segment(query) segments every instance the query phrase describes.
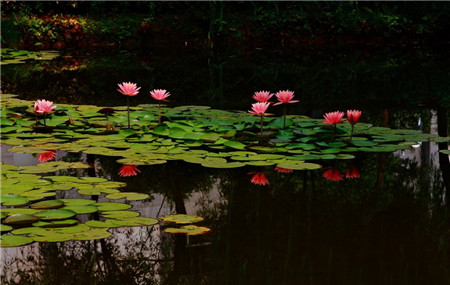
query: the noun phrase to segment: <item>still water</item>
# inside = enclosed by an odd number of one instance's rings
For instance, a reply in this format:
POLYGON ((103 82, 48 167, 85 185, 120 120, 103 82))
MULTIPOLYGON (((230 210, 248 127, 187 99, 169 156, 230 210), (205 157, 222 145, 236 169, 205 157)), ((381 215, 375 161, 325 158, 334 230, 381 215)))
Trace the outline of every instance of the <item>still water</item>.
MULTIPOLYGON (((206 219, 200 224, 213 229, 209 234, 198 236, 172 235, 164 232, 164 225, 111 229, 113 236, 104 240, 55 243, 36 243, 26 246, 2 249, 2 284, 450 284, 449 214, 444 177, 450 174, 444 164, 448 156, 438 155, 438 143, 426 142, 413 146, 409 150, 378 154, 361 153, 353 160, 321 160, 322 170, 279 173, 272 167, 244 167, 233 169, 214 169, 172 160, 162 165, 140 166, 141 173, 133 177, 118 177, 119 166, 115 158, 79 153, 58 152, 56 159, 90 163, 94 168, 61 173, 63 175, 104 177, 110 180, 127 182, 126 191, 147 193, 151 198, 130 203, 144 217, 155 217, 175 213, 199 215, 206 219), (250 183, 254 172, 264 172, 269 183, 264 186, 250 183), (326 175, 328 170, 334 170, 337 176, 326 175)), ((438 118, 449 106, 449 56, 439 51, 419 50, 303 50, 287 53, 261 50, 214 53, 187 49, 176 52, 149 48, 142 51, 92 50, 82 54, 68 52, 57 60, 40 64, 7 65, 2 68, 2 92, 17 94, 26 100, 47 99, 59 103, 89 104, 103 106, 117 106, 127 104, 122 95, 116 91, 118 82, 131 81, 142 87, 141 94, 130 99, 132 105, 152 103, 148 92, 154 88, 168 89, 172 94, 168 106, 204 105, 227 110, 248 110, 253 92, 261 90, 293 90, 301 103, 289 105, 289 113, 320 118, 324 112, 357 108, 363 111, 362 121, 390 127, 420 129, 429 133, 438 133, 438 118)), ((39 162, 34 155, 8 152, 8 146, 2 146, 2 163, 18 165, 34 165, 39 162)), ((80 194, 69 192, 61 194, 73 198, 80 194)))

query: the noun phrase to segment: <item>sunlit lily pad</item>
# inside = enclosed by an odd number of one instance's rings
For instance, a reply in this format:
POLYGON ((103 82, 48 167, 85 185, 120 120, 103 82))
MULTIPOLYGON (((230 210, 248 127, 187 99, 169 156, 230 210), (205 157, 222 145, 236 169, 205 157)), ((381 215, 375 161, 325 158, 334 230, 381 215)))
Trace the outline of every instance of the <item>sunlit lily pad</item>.
POLYGON ((138 212, 132 211, 105 211, 101 213, 102 216, 106 218, 117 219, 124 219, 128 218, 137 217, 140 215, 138 212))
POLYGON ((112 234, 105 229, 101 229, 95 228, 85 232, 79 233, 74 235, 74 240, 92 240, 108 238, 112 234))
POLYGON ((127 204, 110 202, 99 202, 101 203, 96 203, 92 205, 97 207, 99 211, 109 211, 122 210, 126 210, 131 208, 132 206, 127 204))
POLYGON ((12 230, 14 228, 8 225, 0 224, 0 232, 7 232, 12 230))
POLYGON ((13 224, 11 225, 20 224, 30 224, 35 222, 39 220, 40 219, 38 216, 26 214, 14 214, 9 216, 2 221, 2 223, 7 224, 13 224))
POLYGON ((43 201, 35 203, 30 205, 30 208, 37 209, 55 209, 60 208, 64 206, 64 202, 60 200, 46 200, 48 201, 43 201))
POLYGON ((70 210, 78 214, 85 214, 94 213, 98 211, 98 209, 96 206, 90 205, 68 205, 70 206, 65 206, 61 209, 70 210))
POLYGON ((75 225, 79 222, 76 220, 72 219, 68 219, 66 220, 47 221, 39 221, 32 224, 33 226, 38 227, 49 228, 62 227, 66 227, 75 225))
POLYGON ((115 221, 114 222, 114 223, 118 223, 122 226, 148 226, 153 225, 158 223, 158 220, 152 218, 144 217, 133 217, 131 218, 125 218, 115 221))
POLYGON ((162 216, 159 218, 165 222, 168 222, 180 224, 187 224, 194 223, 198 222, 203 221, 203 218, 199 216, 190 215, 182 214, 176 214, 174 215, 170 215, 162 216))
POLYGON ((190 236, 196 235, 200 235, 205 234, 211 231, 211 229, 206 227, 201 227, 193 225, 186 225, 188 226, 183 226, 179 228, 166 228, 164 231, 168 233, 181 234, 192 235, 190 236))
POLYGON ((25 197, 16 195, 1 195, 0 200, 1 200, 1 204, 5 206, 14 206, 27 204, 29 200, 25 197))

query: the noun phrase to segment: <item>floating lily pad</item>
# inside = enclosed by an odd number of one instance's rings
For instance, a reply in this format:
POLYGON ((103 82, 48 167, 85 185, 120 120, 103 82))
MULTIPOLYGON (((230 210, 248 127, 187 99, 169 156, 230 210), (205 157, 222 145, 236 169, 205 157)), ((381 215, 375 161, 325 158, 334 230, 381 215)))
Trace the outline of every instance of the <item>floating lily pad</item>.
POLYGON ((36 213, 35 215, 43 220, 58 220, 67 219, 72 217, 76 215, 77 213, 71 210, 63 209, 51 209, 53 210, 49 210, 36 213))
POLYGON ((148 194, 131 192, 117 192, 119 193, 114 193, 106 195, 105 197, 109 199, 114 200, 125 198, 128 200, 141 200, 146 199, 150 196, 148 194))
POLYGON ((79 222, 76 220, 72 219, 69 219, 65 220, 47 221, 39 221, 32 224, 35 227, 51 228, 60 227, 66 227, 75 225, 79 222))
POLYGON ((12 230, 14 228, 8 225, 0 224, 0 232, 7 232, 12 230))
POLYGON ((5 206, 14 206, 27 204, 29 200, 25 197, 16 195, 1 195, 0 200, 1 200, 1 204, 5 206))
POLYGON ((1 235, 0 238, 0 246, 3 247, 13 247, 25 245, 30 243, 34 242, 34 240, 28 237, 17 235, 11 235, 7 234, 9 235, 1 235))
POLYGON ((183 226, 179 228, 166 228, 164 231, 168 233, 181 234, 192 235, 200 235, 205 234, 211 231, 211 229, 206 227, 201 227, 193 225, 186 225, 188 226, 183 226))
POLYGON ((102 216, 106 218, 117 219, 124 219, 128 218, 137 217, 140 215, 138 212, 132 211, 105 211, 101 213, 102 216))
POLYGON ((2 221, 2 223, 6 224, 10 224, 14 225, 19 224, 30 224, 35 222, 39 220, 40 219, 38 216, 26 214, 14 214, 9 216, 2 221))
POLYGON ((105 229, 99 229, 95 228, 85 232, 79 233, 74 235, 74 239, 77 240, 92 240, 108 238, 112 234, 105 229))
POLYGON ((62 209, 69 210, 70 210, 78 214, 85 214, 94 213, 98 211, 98 209, 96 206, 90 205, 72 205, 74 206, 69 205, 62 208, 62 209))
POLYGON ((96 203, 92 205, 97 207, 99 211, 109 211, 126 210, 131 208, 132 206, 127 204, 110 202, 99 202, 101 203, 96 203))
POLYGON ((174 215, 170 215, 162 216, 159 218, 165 222, 168 222, 180 224, 187 224, 194 223, 198 222, 203 221, 203 218, 199 216, 190 215, 182 214, 176 214, 174 215))
POLYGON ((117 223, 118 223, 123 226, 148 226, 153 225, 158 223, 158 220, 152 218, 142 217, 133 217, 131 218, 124 218, 114 222, 117 223))
POLYGON ((64 206, 64 202, 60 200, 46 200, 48 201, 43 201, 35 203, 30 205, 30 208, 37 209, 55 209, 60 208, 64 206))

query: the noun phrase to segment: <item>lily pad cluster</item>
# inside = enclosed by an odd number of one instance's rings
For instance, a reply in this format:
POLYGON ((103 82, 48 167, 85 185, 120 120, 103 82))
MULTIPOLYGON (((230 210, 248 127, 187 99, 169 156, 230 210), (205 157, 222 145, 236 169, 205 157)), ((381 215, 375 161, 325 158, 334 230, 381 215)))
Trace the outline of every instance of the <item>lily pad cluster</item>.
POLYGON ((56 51, 31 51, 17 50, 5 48, 1 48, 1 58, 0 65, 15 64, 20 64, 24 63, 28 61, 37 60, 51 60, 61 55, 56 51))
POLYGON ((320 168, 320 160, 329 159, 353 159, 356 152, 390 152, 401 149, 405 149, 422 141, 432 140, 441 141, 450 141, 450 139, 414 130, 385 128, 359 122, 354 128, 354 134, 351 138, 352 126, 348 123, 344 123, 335 128, 326 125, 319 119, 314 119, 303 116, 288 116, 285 122, 283 118, 269 118, 265 121, 264 134, 260 135, 260 121, 248 112, 215 110, 205 106, 182 106, 171 108, 164 108, 164 119, 160 124, 158 118, 158 105, 145 104, 130 108, 131 128, 127 128, 127 107, 108 108, 89 105, 79 105, 59 104, 55 112, 46 119, 46 129, 36 120, 32 110, 33 102, 17 99, 13 94, 2 94, 1 126, 2 143, 13 146, 9 151, 15 152, 34 153, 56 150, 60 150, 118 157, 117 162, 124 164, 139 165, 163 164, 170 160, 180 160, 214 168, 233 168, 247 165, 260 166, 275 166, 287 169, 299 170, 320 168))

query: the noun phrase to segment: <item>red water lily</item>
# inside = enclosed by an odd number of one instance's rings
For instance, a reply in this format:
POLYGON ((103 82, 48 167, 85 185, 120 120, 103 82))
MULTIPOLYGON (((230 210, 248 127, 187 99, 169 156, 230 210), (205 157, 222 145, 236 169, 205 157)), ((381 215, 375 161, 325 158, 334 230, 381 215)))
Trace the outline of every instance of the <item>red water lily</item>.
POLYGON ((137 172, 141 172, 136 165, 123 165, 119 170, 118 175, 122 177, 135 176, 139 173, 137 172))
POLYGON ((291 169, 282 168, 278 167, 275 167, 274 170, 280 173, 293 173, 293 170, 291 169))
POLYGON ((118 91, 124 95, 131 96, 135 96, 139 93, 139 89, 142 87, 137 87, 137 85, 136 83, 126 82, 121 83, 123 84, 118 84, 119 88, 118 91))
POLYGON ((325 121, 323 121, 323 123, 331 125, 333 124, 335 125, 343 122, 342 119, 344 115, 344 113, 339 111, 334 111, 336 112, 331 112, 327 113, 324 115, 325 121))
POLYGON ((36 115, 42 115, 46 113, 51 113, 55 112, 54 109, 58 106, 54 106, 52 101, 49 101, 44 99, 42 100, 37 100, 34 104, 33 110, 36 115))
POLYGON ((343 179, 343 178, 339 170, 337 169, 328 169, 330 170, 326 170, 322 175, 325 179, 332 181, 342 181, 343 179))
POLYGON ((348 178, 358 178, 360 177, 360 173, 356 167, 357 166, 351 165, 346 169, 346 172, 345 177, 348 178))
POLYGON ((37 158, 40 163, 45 162, 54 159, 56 156, 56 151, 47 151, 49 152, 39 153, 37 157, 37 158))
POLYGON ((259 102, 268 102, 270 99, 274 94, 272 94, 268 91, 259 91, 254 93, 253 98, 254 99, 259 102))
POLYGON ((248 174, 254 174, 251 179, 251 183, 258 185, 268 185, 269 183, 269 181, 266 176, 264 172, 252 172, 248 174))
POLYGON ((347 112, 346 113, 348 122, 352 125, 356 124, 359 120, 362 114, 362 112, 358 110, 347 110, 347 112))
POLYGON ((294 96, 294 92, 293 91, 285 90, 283 91, 278 91, 275 95, 277 98, 279 102, 278 102, 273 105, 285 104, 290 103, 295 103, 300 101, 296 100, 292 100, 294 96))

